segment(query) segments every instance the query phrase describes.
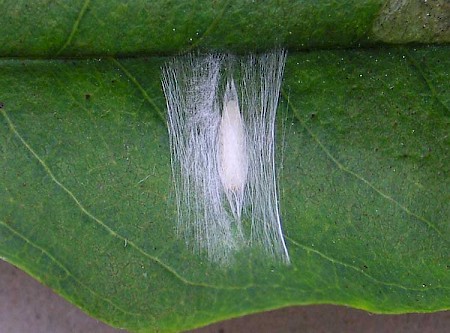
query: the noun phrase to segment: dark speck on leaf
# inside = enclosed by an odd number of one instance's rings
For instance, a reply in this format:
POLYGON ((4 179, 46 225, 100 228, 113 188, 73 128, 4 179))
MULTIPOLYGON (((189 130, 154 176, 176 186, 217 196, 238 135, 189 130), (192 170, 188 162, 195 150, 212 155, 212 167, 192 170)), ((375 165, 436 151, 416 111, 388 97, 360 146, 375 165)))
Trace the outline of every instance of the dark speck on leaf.
POLYGON ((0 102, 0 108, 1 110, 4 106, 4 103, 2 102, 0 102))
POLYGON ((86 100, 90 100, 91 96, 90 94, 85 94, 85 98, 86 100))

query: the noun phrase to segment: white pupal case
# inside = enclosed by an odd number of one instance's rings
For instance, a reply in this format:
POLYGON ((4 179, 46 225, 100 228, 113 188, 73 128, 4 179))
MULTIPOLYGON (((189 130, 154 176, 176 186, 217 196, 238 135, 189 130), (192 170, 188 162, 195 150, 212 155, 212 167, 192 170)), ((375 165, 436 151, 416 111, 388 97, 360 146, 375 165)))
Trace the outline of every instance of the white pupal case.
POLYGON ((249 247, 261 248, 267 255, 284 263, 289 263, 289 256, 282 233, 275 163, 275 120, 282 77, 286 55, 284 51, 279 50, 267 54, 237 58, 227 55, 216 54, 201 56, 188 55, 173 59, 163 69, 163 87, 166 98, 168 113, 168 125, 172 162, 172 168, 178 212, 177 231, 196 252, 204 252, 212 262, 231 263, 236 252, 249 247))

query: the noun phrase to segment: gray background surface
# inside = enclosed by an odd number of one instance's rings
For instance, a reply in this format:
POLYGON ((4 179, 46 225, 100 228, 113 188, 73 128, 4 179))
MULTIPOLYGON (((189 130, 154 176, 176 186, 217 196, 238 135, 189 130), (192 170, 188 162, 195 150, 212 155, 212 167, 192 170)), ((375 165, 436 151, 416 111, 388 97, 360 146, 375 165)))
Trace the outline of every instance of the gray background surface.
MULTIPOLYGON (((374 315, 361 311, 338 306, 320 305, 321 306, 292 307, 230 320, 189 332, 192 333, 226 333, 257 332, 264 333, 287 332, 291 333, 310 332, 318 333, 325 332, 406 332, 410 333, 421 332, 435 332, 439 333, 449 332, 450 322, 450 312, 442 312, 430 314, 382 315, 374 315)), ((23 272, 11 265, 0 260, 0 333, 79 333, 83 332, 102 333, 125 333, 126 331, 114 329, 88 316, 81 311, 23 272)))

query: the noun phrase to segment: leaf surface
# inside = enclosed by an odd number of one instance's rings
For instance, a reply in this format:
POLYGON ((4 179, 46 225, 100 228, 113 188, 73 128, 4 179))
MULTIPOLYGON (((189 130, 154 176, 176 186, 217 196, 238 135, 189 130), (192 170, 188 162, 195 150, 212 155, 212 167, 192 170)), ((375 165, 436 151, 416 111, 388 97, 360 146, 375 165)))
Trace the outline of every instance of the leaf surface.
POLYGON ((94 316, 115 325, 134 330, 176 331, 247 313, 294 304, 327 303, 344 304, 375 312, 392 313, 441 310, 449 307, 448 241, 449 229, 448 117, 450 99, 448 46, 417 49, 395 49, 376 51, 322 51, 290 55, 287 62, 281 109, 287 109, 288 121, 281 182, 281 201, 285 233, 292 259, 290 268, 268 263, 257 253, 247 253, 233 267, 225 269, 208 264, 202 256, 192 254, 174 233, 175 209, 171 182, 168 138, 163 120, 164 100, 159 81, 161 59, 117 59, 66 61, 2 60, 0 75, 3 105, 1 123, 1 165, 0 252, 2 257, 27 271, 94 316))
POLYGON ((176 1, 170 0, 137 0, 125 2, 117 0, 105 1, 93 0, 55 1, 41 0, 29 1, 1 0, 0 5, 2 12, 0 19, 0 56, 39 57, 72 57, 101 56, 171 55, 195 49, 245 53, 283 46, 292 51, 325 48, 371 46, 384 42, 392 43, 431 42, 450 42, 450 11, 446 0, 425 1, 373 0, 346 0, 342 1, 326 0, 317 1, 313 0, 273 0, 265 1, 217 0, 176 1))
MULTIPOLYGON (((255 9, 250 2, 203 2, 192 6, 163 1, 108 2, 84 1, 68 3, 39 1, 31 3, 0 1, 0 7, 5 9, 0 28, 0 204, 0 257, 18 266, 95 317, 131 331, 180 331, 236 316, 296 304, 338 303, 379 313, 427 312, 450 308, 449 242, 450 190, 449 166, 450 66, 450 46, 380 47, 378 42, 445 41, 449 33, 436 23, 436 34, 429 36, 413 29, 400 36, 391 18, 393 2, 369 1, 323 2, 320 6, 308 1, 276 6, 270 1, 255 9), (225 269, 208 263, 204 256, 192 253, 175 234, 176 209, 170 170, 170 158, 165 116, 165 102, 160 83, 160 68, 167 59, 154 54, 171 54, 191 49, 251 51, 282 45, 295 50, 359 45, 377 45, 372 49, 319 50, 289 53, 280 102, 279 133, 286 129, 285 141, 279 141, 280 181, 283 226, 293 265, 284 266, 269 262, 257 251, 239 254, 239 261, 225 269), (96 55, 86 59, 61 59, 96 55)), ((411 8, 401 7, 395 15, 412 15, 411 8)), ((431 15, 443 17, 437 1, 431 15)))

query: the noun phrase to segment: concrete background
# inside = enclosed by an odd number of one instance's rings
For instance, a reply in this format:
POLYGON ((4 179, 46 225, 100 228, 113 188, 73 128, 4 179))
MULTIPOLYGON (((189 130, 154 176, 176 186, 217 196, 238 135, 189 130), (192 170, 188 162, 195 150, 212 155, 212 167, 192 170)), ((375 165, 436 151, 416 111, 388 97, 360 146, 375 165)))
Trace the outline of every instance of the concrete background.
MULTIPOLYGON (((382 332, 413 333, 444 333, 449 332, 450 322, 450 312, 444 312, 429 314, 385 315, 372 315, 365 312, 344 307, 327 305, 318 306, 292 307, 244 317, 218 323, 201 329, 191 331, 188 333, 233 333, 250 332, 267 333, 284 332, 295 333, 312 332, 316 333, 327 332, 361 332, 378 333, 382 332)), ((0 260, 0 333, 96 333, 125 333, 126 331, 112 328, 88 316, 53 292, 10 264, 0 260)))

